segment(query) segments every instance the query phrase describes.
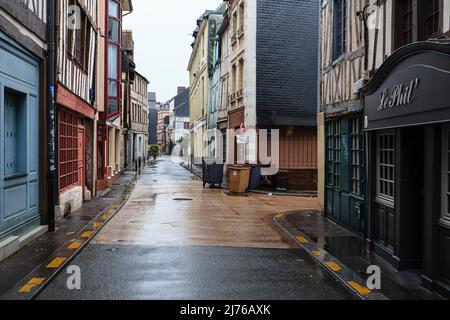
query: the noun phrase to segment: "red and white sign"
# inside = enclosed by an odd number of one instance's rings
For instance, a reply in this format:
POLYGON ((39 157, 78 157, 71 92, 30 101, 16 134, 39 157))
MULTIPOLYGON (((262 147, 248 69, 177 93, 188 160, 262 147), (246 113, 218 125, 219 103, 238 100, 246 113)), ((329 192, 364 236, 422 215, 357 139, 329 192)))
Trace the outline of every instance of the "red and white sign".
POLYGON ((240 127, 240 131, 242 134, 245 133, 246 129, 245 123, 241 123, 240 127))

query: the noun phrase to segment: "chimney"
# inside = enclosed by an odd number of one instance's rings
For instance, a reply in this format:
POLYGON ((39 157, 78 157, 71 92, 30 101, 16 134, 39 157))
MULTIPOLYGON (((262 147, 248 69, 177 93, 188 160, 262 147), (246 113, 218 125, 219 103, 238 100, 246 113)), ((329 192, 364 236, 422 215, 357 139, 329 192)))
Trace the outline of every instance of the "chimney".
POLYGON ((186 87, 180 86, 178 86, 177 89, 177 93, 178 95, 185 91, 186 89, 186 87))

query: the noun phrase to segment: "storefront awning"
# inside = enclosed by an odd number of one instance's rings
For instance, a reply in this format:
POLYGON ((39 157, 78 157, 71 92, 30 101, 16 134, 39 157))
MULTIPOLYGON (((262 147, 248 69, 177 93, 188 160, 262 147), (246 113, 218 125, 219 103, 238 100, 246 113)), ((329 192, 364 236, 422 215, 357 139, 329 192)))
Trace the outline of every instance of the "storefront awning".
POLYGON ((450 121, 450 42, 445 43, 429 42, 419 42, 403 47, 397 51, 386 60, 368 84, 363 88, 364 100, 364 130, 375 130, 435 123, 450 121))

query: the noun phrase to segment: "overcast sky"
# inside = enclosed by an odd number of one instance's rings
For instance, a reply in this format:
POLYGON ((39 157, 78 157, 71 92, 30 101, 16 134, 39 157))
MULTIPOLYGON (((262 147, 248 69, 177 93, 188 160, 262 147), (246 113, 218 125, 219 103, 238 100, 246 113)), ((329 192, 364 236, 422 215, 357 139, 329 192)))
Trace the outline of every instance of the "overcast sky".
POLYGON ((132 29, 135 43, 135 60, 137 71, 144 75, 150 82, 149 91, 156 92, 158 101, 164 102, 175 96, 177 86, 188 86, 189 78, 187 67, 191 52, 192 34, 197 19, 207 9, 216 9, 220 4, 222 0, 133 0, 134 11, 124 18, 124 29, 132 29))

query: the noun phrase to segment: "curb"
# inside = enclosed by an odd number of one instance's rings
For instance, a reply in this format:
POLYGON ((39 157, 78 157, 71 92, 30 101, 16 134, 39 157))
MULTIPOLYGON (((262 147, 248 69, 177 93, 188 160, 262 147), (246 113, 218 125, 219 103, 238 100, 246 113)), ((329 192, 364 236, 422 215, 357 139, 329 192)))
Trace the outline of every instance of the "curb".
POLYGON ((131 193, 135 186, 138 179, 137 172, 130 181, 121 195, 116 198, 112 203, 103 210, 92 220, 81 229, 73 239, 68 241, 49 256, 44 263, 35 269, 0 298, 0 300, 31 300, 37 297, 64 268, 79 254, 104 227, 120 210, 127 202, 131 193))
POLYGON ((318 263, 343 285, 347 289, 358 298, 361 300, 389 300, 385 295, 375 290, 369 290, 365 285, 366 281, 347 267, 335 257, 330 254, 307 236, 297 229, 286 219, 287 213, 281 213, 273 216, 273 222, 278 229, 292 239, 297 246, 303 249, 318 263))
POLYGON ((317 198, 317 194, 311 194, 306 192, 290 193, 286 193, 274 191, 256 190, 248 190, 248 192, 259 194, 271 194, 274 196, 293 197, 303 197, 317 198))

